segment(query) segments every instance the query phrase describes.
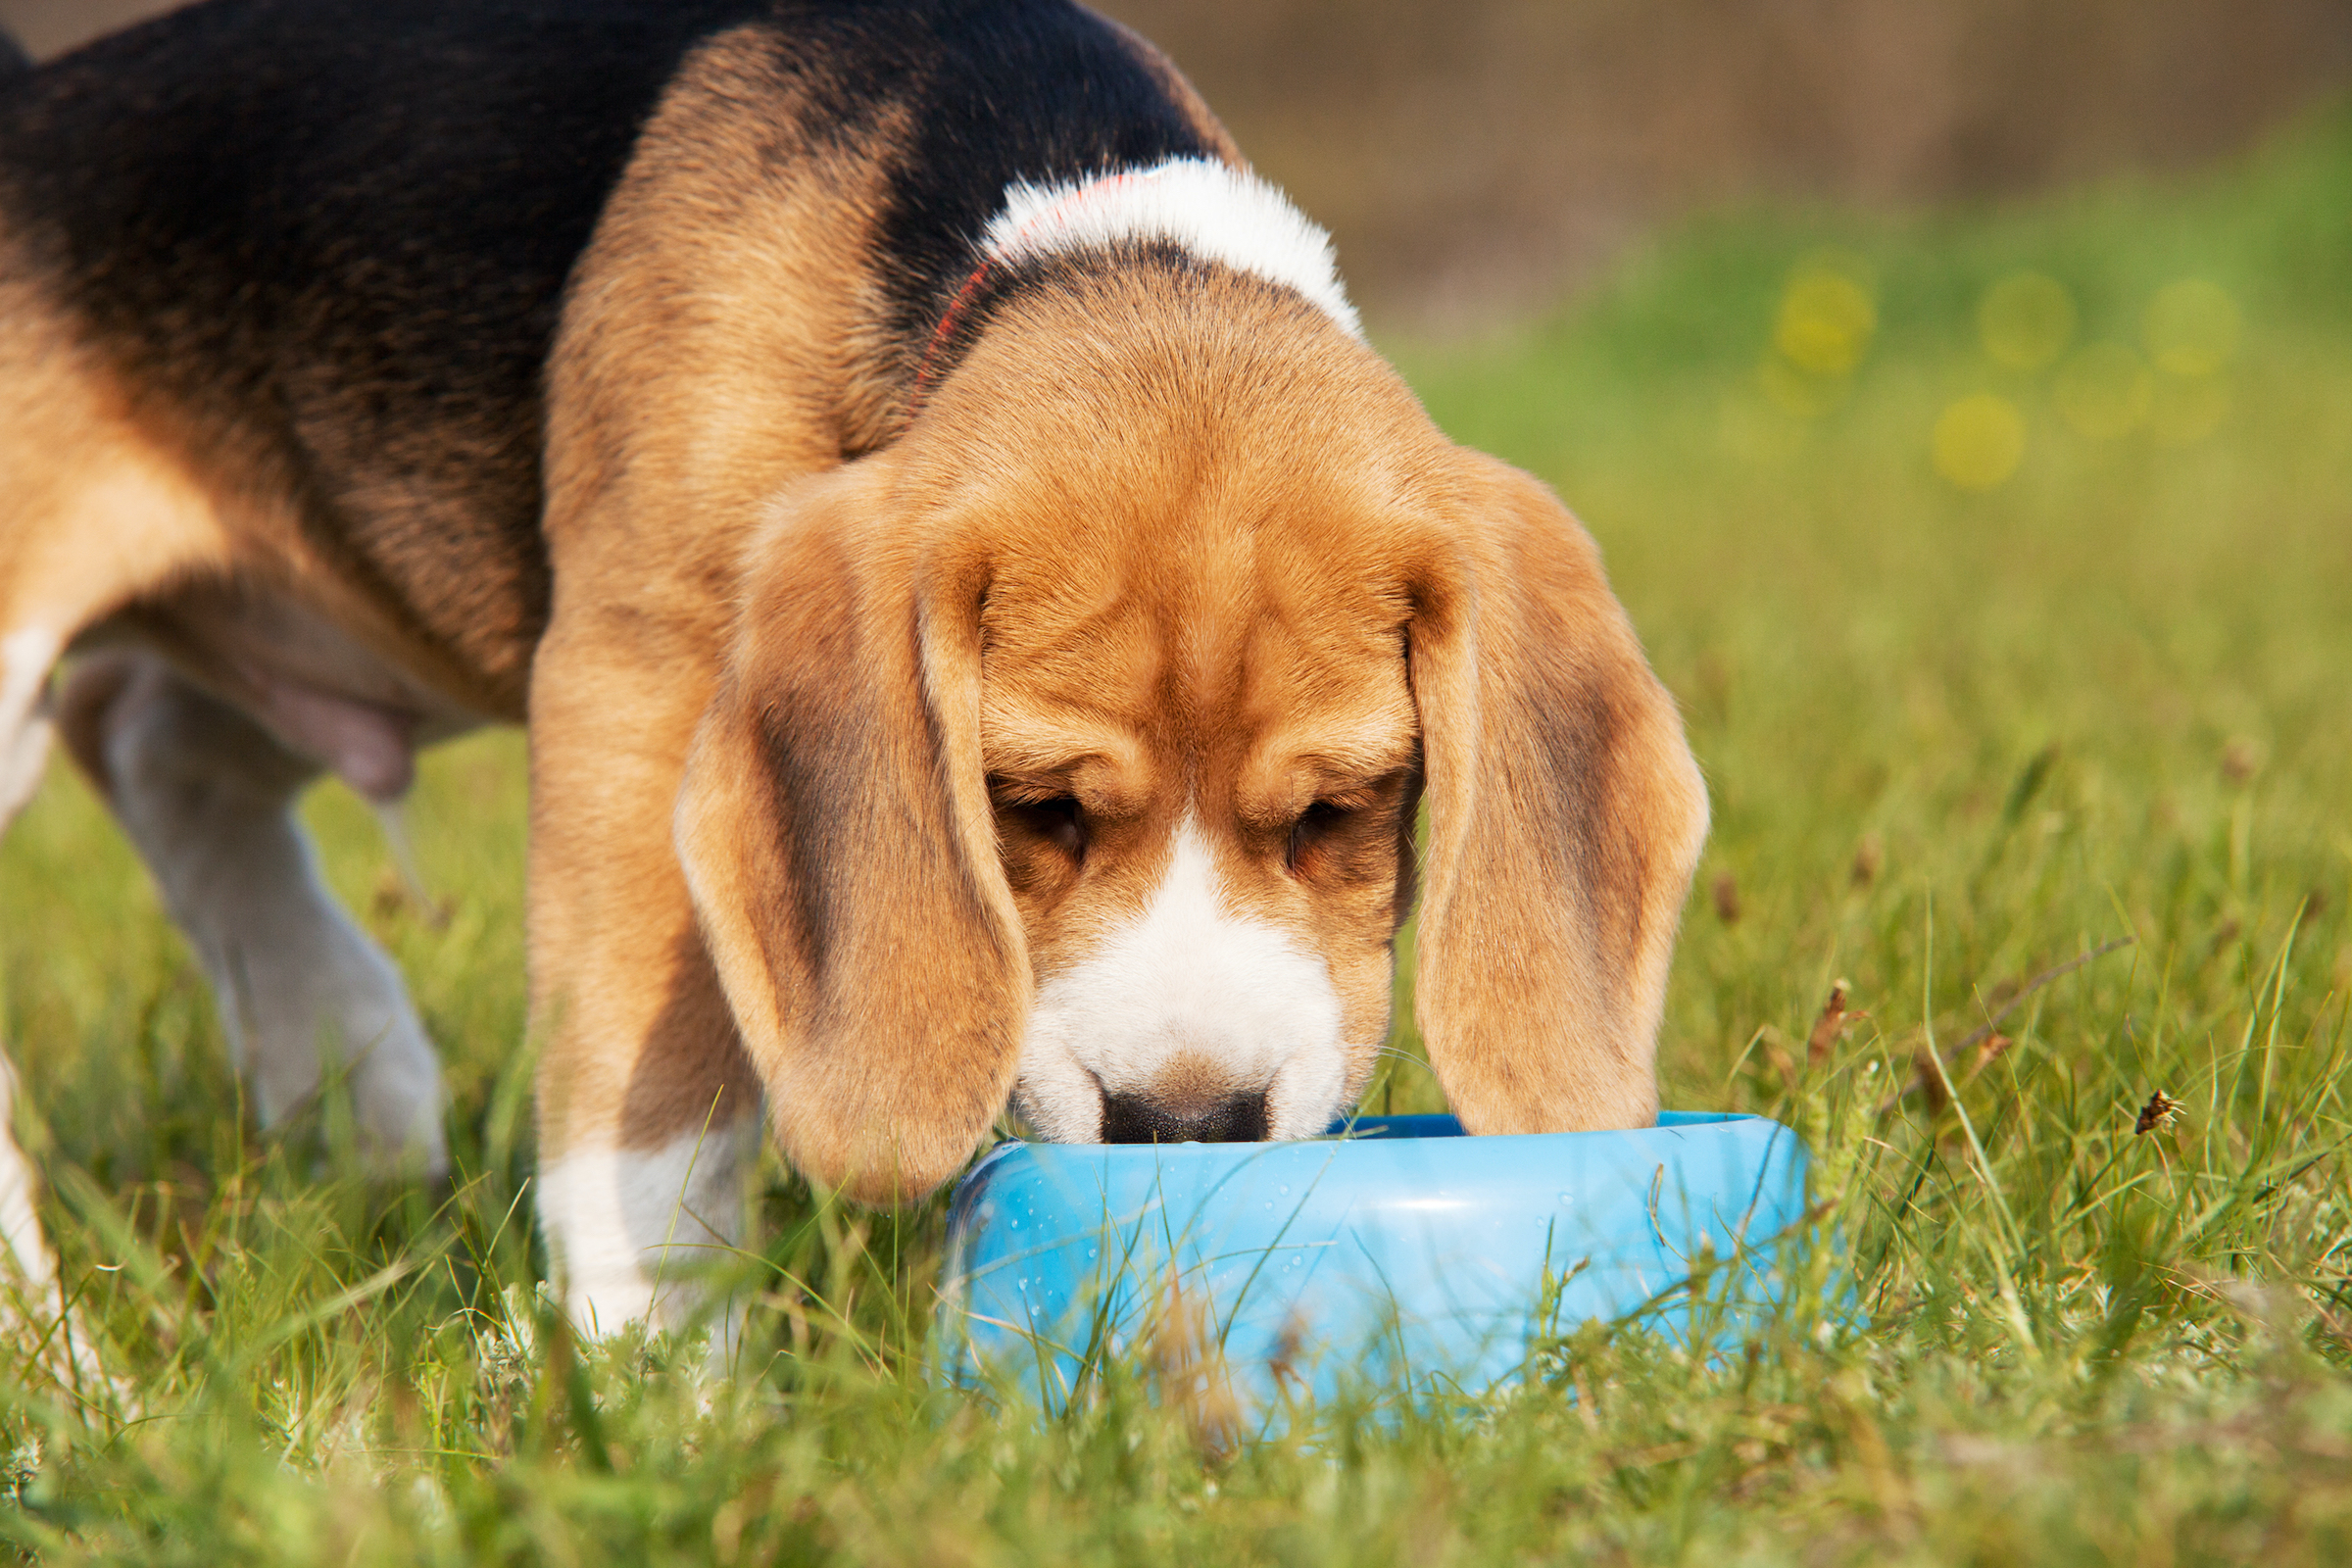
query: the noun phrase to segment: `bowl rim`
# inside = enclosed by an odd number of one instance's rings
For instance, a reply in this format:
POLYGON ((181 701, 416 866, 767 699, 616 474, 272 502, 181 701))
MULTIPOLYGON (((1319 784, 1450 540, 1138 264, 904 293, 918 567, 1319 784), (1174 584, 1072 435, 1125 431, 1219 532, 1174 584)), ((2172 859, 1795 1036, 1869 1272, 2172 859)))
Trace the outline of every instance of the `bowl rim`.
POLYGON ((1331 1159, 1367 1157, 1343 1152, 1361 1149, 1389 1158, 1410 1147, 1426 1159, 1490 1158, 1492 1154, 1470 1152, 1542 1143, 1561 1147, 1595 1147, 1601 1140, 1639 1140, 1763 1132, 1770 1143, 1786 1138, 1804 1146, 1796 1130, 1769 1116, 1751 1112, 1666 1110, 1648 1127, 1544 1133, 1470 1135, 1450 1113, 1357 1114, 1333 1124, 1333 1130, 1312 1138, 1221 1143, 1078 1144, 1005 1137, 978 1156, 955 1185, 957 1191, 990 1166, 1024 1155, 1041 1164, 1117 1165, 1150 1162, 1240 1161, 1289 1151, 1323 1150, 1331 1159), (1404 1130, 1387 1131, 1398 1124, 1415 1124, 1404 1130))

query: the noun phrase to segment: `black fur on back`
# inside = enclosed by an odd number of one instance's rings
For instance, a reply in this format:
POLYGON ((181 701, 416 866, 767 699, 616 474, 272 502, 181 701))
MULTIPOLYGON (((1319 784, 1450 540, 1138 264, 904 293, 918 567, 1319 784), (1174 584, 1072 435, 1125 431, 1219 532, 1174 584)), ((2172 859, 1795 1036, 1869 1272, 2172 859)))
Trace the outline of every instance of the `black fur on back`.
POLYGON ((915 142, 894 179, 894 205, 885 224, 885 242, 906 280, 896 293, 900 330, 916 339, 925 334, 973 267, 973 241, 1001 206, 1005 186, 1018 178, 1042 182, 1076 178, 1178 156, 1209 157, 1212 151, 1126 41, 1093 15, 1069 4, 975 3, 935 6, 919 69, 922 106, 915 142))
POLYGON ((4 28, 0 28, 0 81, 29 72, 32 65, 19 43, 4 28))
POLYGON ((659 91, 696 36, 757 8, 740 0, 211 0, 103 39, 47 66, 0 103, 0 201, 129 385, 158 390, 191 429, 194 450, 240 450, 295 497, 313 550, 409 630, 514 687, 546 621, 550 580, 539 535, 541 385, 565 279, 659 91))
POLYGON ((444 641, 472 635, 447 624, 452 600, 484 635, 534 640, 548 600, 539 529, 542 381, 568 275, 664 86, 698 42, 732 25, 758 25, 827 129, 849 138, 896 107, 917 130, 895 169, 882 235, 893 336, 918 345, 972 266, 973 242, 1013 178, 1053 179, 1208 149, 1124 35, 1069 0, 208 0, 94 43, 43 68, 0 97, 0 204, 15 233, 41 248, 78 314, 130 379, 270 450, 319 547, 386 603, 439 607, 444 641), (422 498, 398 520, 374 520, 385 494, 422 498))

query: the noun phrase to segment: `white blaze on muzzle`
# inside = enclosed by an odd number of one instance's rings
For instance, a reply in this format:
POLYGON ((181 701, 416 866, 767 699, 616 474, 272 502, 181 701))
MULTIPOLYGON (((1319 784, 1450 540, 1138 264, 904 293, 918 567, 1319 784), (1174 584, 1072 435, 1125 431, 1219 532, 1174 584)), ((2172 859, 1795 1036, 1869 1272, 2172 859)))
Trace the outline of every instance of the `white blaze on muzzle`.
POLYGON ((1268 1136, 1288 1138, 1319 1134, 1338 1110, 1346 1074, 1341 1005, 1326 963, 1291 931, 1230 911, 1207 845, 1190 819, 1178 829, 1168 869, 1141 916, 1104 939, 1081 961, 1044 980, 1035 995, 1023 1050, 1015 1102, 1043 1138, 1058 1142, 1090 1142, 1101 1137, 1103 1094, 1151 1097, 1162 1074, 1180 1067, 1199 1067, 1235 1093, 1266 1093, 1268 1136))

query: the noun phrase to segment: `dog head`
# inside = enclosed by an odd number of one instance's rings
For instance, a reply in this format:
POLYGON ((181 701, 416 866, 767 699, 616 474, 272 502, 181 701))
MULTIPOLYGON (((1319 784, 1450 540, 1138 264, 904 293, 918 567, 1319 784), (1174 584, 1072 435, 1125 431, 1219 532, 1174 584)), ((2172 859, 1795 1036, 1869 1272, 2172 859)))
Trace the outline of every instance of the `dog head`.
POLYGON ((867 1198, 921 1191, 950 1175, 1009 1102, 1041 1136, 1062 1141, 1291 1137, 1317 1134, 1363 1091, 1388 1029, 1393 938, 1425 879, 1416 998, 1432 1062, 1465 1126, 1482 1133, 1647 1124, 1655 1108, 1651 1054, 1673 935, 1705 822, 1704 795, 1671 702, 1650 673, 1586 534, 1540 484, 1446 441, 1394 374, 1328 312, 1245 270, 1139 255, 1116 267, 1069 267, 1009 296, 898 442, 786 495, 750 556, 737 645, 696 744, 679 808, 679 846, 712 953, 786 1151, 806 1172, 867 1198))

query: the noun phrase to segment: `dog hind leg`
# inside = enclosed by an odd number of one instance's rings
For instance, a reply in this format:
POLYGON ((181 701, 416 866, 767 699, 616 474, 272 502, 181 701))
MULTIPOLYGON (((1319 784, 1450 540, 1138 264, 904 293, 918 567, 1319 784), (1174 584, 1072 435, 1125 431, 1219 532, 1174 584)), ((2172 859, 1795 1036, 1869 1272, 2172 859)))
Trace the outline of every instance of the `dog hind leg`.
MULTIPOLYGON (((42 778, 52 734, 47 694, 49 672, 58 653, 57 638, 35 628, 0 639, 0 834, 29 800, 42 778)), ((15 1073, 4 1055, 0 1055, 0 1234, 22 1282, 27 1289, 47 1286, 56 1266, 40 1230, 33 1204, 35 1174, 13 1134, 15 1073)))
POLYGON ((371 1167, 436 1175, 446 1170, 439 1063, 394 966, 327 892, 293 808, 298 791, 319 771, 248 716, 193 686, 151 653, 115 653, 88 660, 72 673, 60 706, 68 748, 111 803, 207 970, 235 1064, 250 1084, 265 1126, 307 1105, 320 1086, 322 1049, 339 1054, 348 1074, 362 1154, 371 1167))
MULTIPOLYGON (((0 212, 0 830, 30 798, 42 778, 51 736, 50 672, 68 642, 92 621, 156 585, 223 559, 227 542, 212 502, 181 466, 135 426, 124 399, 58 312, 0 212)), ((0 1233, 27 1282, 48 1282, 55 1268, 33 1214, 33 1177, 4 1117, 0 1119, 0 1233)), ((0 1111, 14 1099, 14 1076, 0 1061, 0 1111)))

